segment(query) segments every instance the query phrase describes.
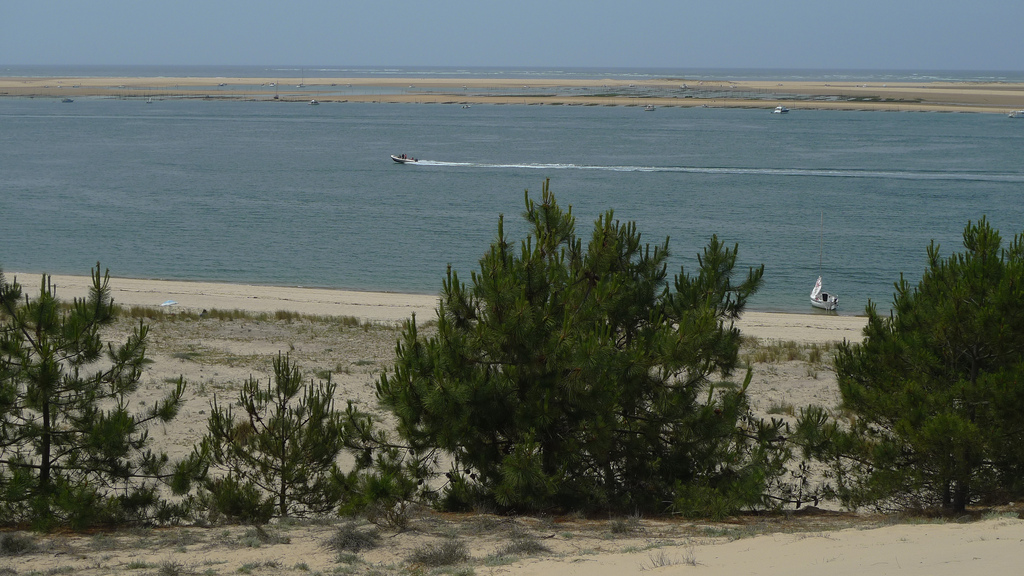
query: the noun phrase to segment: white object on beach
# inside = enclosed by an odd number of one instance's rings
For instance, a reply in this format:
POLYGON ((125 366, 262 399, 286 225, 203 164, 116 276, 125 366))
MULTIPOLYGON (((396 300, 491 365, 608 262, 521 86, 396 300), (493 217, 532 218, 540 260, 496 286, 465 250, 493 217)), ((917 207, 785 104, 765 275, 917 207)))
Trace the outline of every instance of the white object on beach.
POLYGON ((168 300, 159 305, 162 307, 166 307, 170 306, 177 305, 177 302, 172 300, 168 300))

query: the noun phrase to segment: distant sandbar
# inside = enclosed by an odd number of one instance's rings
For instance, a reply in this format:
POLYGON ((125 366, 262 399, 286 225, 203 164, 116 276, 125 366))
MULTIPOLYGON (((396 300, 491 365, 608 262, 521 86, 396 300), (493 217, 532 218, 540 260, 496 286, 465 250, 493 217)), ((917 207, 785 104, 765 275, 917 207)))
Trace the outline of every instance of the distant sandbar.
POLYGON ((597 80, 490 78, 485 79, 391 78, 322 78, 294 79, 219 77, 0 77, 0 97, 43 97, 72 99, 77 97, 242 99, 293 102, 355 102, 475 104, 545 104, 549 105, 764 108, 769 110, 782 103, 791 110, 808 109, 918 111, 1005 113, 1024 108, 1024 83, 978 82, 900 82, 748 81, 706 81, 684 78, 629 81, 610 79, 597 80))

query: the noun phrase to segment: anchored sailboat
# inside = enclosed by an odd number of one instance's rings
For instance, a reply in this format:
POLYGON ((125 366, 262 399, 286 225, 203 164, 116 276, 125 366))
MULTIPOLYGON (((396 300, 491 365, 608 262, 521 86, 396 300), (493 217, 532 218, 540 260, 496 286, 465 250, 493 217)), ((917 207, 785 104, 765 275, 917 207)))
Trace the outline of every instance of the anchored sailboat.
POLYGON ((839 299, 837 295, 822 292, 822 280, 821 273, 823 246, 823 212, 821 218, 821 230, 819 240, 819 275, 813 288, 810 294, 811 305, 815 307, 827 310, 835 310, 838 306, 839 299))

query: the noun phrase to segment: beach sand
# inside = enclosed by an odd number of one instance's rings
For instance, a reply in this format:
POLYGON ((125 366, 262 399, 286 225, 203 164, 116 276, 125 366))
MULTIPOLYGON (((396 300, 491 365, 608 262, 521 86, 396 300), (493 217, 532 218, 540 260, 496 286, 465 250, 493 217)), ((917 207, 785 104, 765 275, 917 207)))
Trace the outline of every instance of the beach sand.
POLYGON ((239 98, 304 102, 314 97, 321 102, 416 102, 420 103, 596 105, 771 108, 783 102, 791 109, 837 109, 1005 113, 1024 108, 1024 84, 1015 83, 949 82, 920 82, 872 83, 800 81, 703 81, 699 79, 673 78, 640 81, 494 78, 490 79, 373 78, 308 78, 299 90, 295 79, 170 77, 148 78, 110 77, 62 78, 0 77, 0 96, 71 98, 93 96, 128 98, 239 98), (337 95, 338 86, 362 87, 364 92, 380 87, 381 93, 337 95), (680 93, 685 83, 689 97, 641 97, 636 95, 640 90, 663 94, 680 93))
MULTIPOLYGON (((38 535, 23 532, 7 534, 30 540, 35 548, 24 554, 0 556, 0 574, 73 572, 82 576, 122 573, 155 574, 425 574, 438 572, 409 560, 413 552, 453 539, 464 543, 471 559, 443 573, 520 575, 595 576, 649 573, 692 574, 820 575, 903 574, 924 576, 977 573, 1010 574, 1019 569, 1024 523, 1017 508, 1008 507, 977 521, 918 521, 844 512, 823 504, 823 510, 811 509, 783 515, 740 517, 717 523, 665 518, 499 517, 484 513, 448 514, 414 509, 408 531, 384 530, 379 548, 342 556, 328 544, 346 520, 273 523, 261 533, 247 526, 221 526, 38 535), (548 550, 502 556, 498 551, 512 542, 525 534, 548 550)), ((151 430, 156 447, 182 457, 204 433, 210 401, 216 395, 223 400, 235 398, 242 382, 251 376, 266 381, 274 354, 289 353, 307 375, 331 372, 342 404, 348 400, 379 415, 372 388, 380 372, 389 368, 402 321, 415 313, 421 323, 435 318, 436 296, 244 285, 139 280, 114 277, 110 280, 115 301, 123 305, 158 308, 168 313, 167 318, 150 322, 149 365, 137 402, 151 404, 179 374, 189 382, 181 412, 173 423, 151 430), (373 324, 350 326, 319 319, 194 318, 173 319, 176 313, 215 309, 273 313, 279 310, 324 316, 352 316, 373 324)), ((832 408, 839 400, 834 374, 826 362, 784 358, 754 363, 750 391, 753 410, 764 415, 772 406, 817 404, 832 408)), ((779 314, 747 312, 739 323, 755 347, 788 341, 819 344, 859 339, 865 318, 819 314, 779 314)), ((50 278, 62 301, 87 295, 89 277, 56 276, 50 278)), ((29 296, 39 293, 40 275, 5 272, 9 282, 15 275, 29 296)), ((138 320, 122 319, 107 336, 115 339, 127 332, 138 320)))
MULTIPOLYGON (((115 303, 127 306, 158 306, 170 300, 176 303, 166 308, 199 312, 204 309, 241 310, 253 312, 275 312, 279 310, 309 315, 350 316, 363 321, 399 325, 415 313, 420 321, 434 318, 438 297, 433 295, 351 291, 327 289, 196 282, 112 278, 110 286, 115 303)), ((737 323, 744 334, 763 339, 798 342, 803 344, 859 340, 865 322, 863 317, 822 313, 792 314, 748 312, 737 323)), ((92 284, 91 277, 58 275, 49 277, 62 299, 86 297, 92 284)), ((7 273, 8 279, 15 278, 27 289, 38 293, 41 280, 40 274, 7 273)))

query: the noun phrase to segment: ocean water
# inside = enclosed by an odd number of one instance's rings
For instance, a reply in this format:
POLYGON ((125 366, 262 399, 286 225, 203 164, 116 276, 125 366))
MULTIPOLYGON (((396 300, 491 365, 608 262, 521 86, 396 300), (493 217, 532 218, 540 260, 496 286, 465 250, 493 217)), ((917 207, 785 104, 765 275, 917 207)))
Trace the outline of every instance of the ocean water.
POLYGON ((85 274, 98 261, 115 276, 429 293, 438 292, 449 263, 466 281, 496 234, 499 214, 505 214, 507 235, 521 238, 525 189, 536 199, 546 177, 560 204, 571 205, 581 234, 587 237, 595 219, 610 208, 620 220, 633 220, 651 244, 670 238, 672 272, 695 270, 697 256, 712 234, 739 246, 741 267, 765 264, 765 285, 749 304, 755 310, 810 312, 807 295, 820 271, 826 291, 840 294, 842 314, 861 314, 869 299, 886 309, 901 273, 916 282, 926 264, 926 246, 934 239, 946 254, 960 250, 964 225, 985 216, 1007 239, 1024 231, 1024 121, 988 114, 803 111, 774 116, 765 110, 661 108, 650 114, 637 107, 481 105, 466 109, 456 105, 324 103, 319 106, 265 102, 80 98, 68 105, 52 99, 4 99, 0 99, 0 267, 7 271, 85 274), (403 152, 421 159, 418 165, 396 165, 388 157, 403 152))

